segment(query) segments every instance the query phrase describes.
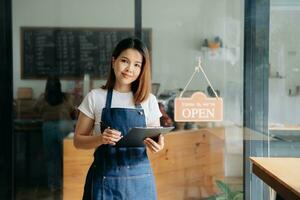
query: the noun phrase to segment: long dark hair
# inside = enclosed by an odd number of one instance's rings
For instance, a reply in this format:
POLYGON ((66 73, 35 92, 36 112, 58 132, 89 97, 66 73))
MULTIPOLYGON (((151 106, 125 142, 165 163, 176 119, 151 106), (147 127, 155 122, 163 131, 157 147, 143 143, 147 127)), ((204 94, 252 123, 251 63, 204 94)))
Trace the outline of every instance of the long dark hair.
POLYGON ((61 89, 61 84, 59 78, 56 76, 49 76, 47 80, 45 91, 45 99, 49 104, 53 106, 58 105, 62 103, 65 97, 65 96, 61 89))
POLYGON ((146 46, 142 41, 137 38, 133 37, 129 37, 122 40, 117 44, 112 54, 109 75, 106 84, 101 88, 106 89, 113 89, 115 85, 116 79, 115 74, 113 70, 112 62, 113 58, 117 59, 120 54, 124 51, 128 49, 134 49, 138 51, 142 56, 143 58, 141 71, 139 77, 132 83, 131 88, 132 91, 134 96, 134 101, 137 105, 147 99, 150 93, 151 89, 151 76, 149 52, 146 46))

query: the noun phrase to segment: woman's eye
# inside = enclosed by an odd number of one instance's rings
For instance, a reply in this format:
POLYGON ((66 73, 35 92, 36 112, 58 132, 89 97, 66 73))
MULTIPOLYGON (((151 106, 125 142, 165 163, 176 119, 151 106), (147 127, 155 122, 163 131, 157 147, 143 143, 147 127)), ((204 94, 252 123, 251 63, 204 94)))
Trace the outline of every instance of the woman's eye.
POLYGON ((121 62, 123 63, 127 63, 129 62, 125 59, 121 59, 121 62))
POLYGON ((139 64, 135 64, 135 67, 141 68, 141 65, 139 64))

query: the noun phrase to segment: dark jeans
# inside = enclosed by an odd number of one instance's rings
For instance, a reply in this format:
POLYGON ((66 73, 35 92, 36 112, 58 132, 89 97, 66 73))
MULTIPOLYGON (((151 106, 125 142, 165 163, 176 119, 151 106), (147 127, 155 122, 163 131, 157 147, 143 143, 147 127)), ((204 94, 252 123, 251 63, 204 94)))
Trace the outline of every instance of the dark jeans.
POLYGON ((59 121, 48 121, 43 123, 43 146, 45 161, 45 165, 47 177, 47 186, 52 189, 61 189, 62 183, 62 176, 63 162, 62 164, 63 156, 63 140, 65 136, 69 134, 73 130, 73 126, 74 122, 72 121, 63 120, 59 121))

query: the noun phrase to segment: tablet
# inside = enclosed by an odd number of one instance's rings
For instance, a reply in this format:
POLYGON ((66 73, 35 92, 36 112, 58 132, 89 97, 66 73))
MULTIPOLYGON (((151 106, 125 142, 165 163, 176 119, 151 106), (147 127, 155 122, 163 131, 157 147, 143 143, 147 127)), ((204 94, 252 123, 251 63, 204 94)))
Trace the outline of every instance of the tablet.
POLYGON ((154 138, 157 137, 161 134, 165 134, 169 132, 175 128, 173 127, 135 127, 130 130, 127 135, 122 138, 117 144, 118 147, 141 147, 145 146, 143 140, 148 137, 150 138, 154 138))

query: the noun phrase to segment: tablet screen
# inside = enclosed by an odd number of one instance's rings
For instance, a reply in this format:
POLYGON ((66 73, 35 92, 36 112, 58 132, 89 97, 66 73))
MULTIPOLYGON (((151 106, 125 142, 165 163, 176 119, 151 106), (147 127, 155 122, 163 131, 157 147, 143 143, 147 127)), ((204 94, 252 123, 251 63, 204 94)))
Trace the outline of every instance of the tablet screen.
POLYGON ((174 129, 174 127, 135 127, 130 130, 127 135, 122 138, 117 144, 118 147, 142 147, 144 146, 144 142, 143 142, 145 138, 150 137, 148 138, 153 138, 157 137, 161 134, 165 134, 170 132, 170 131, 174 129))

